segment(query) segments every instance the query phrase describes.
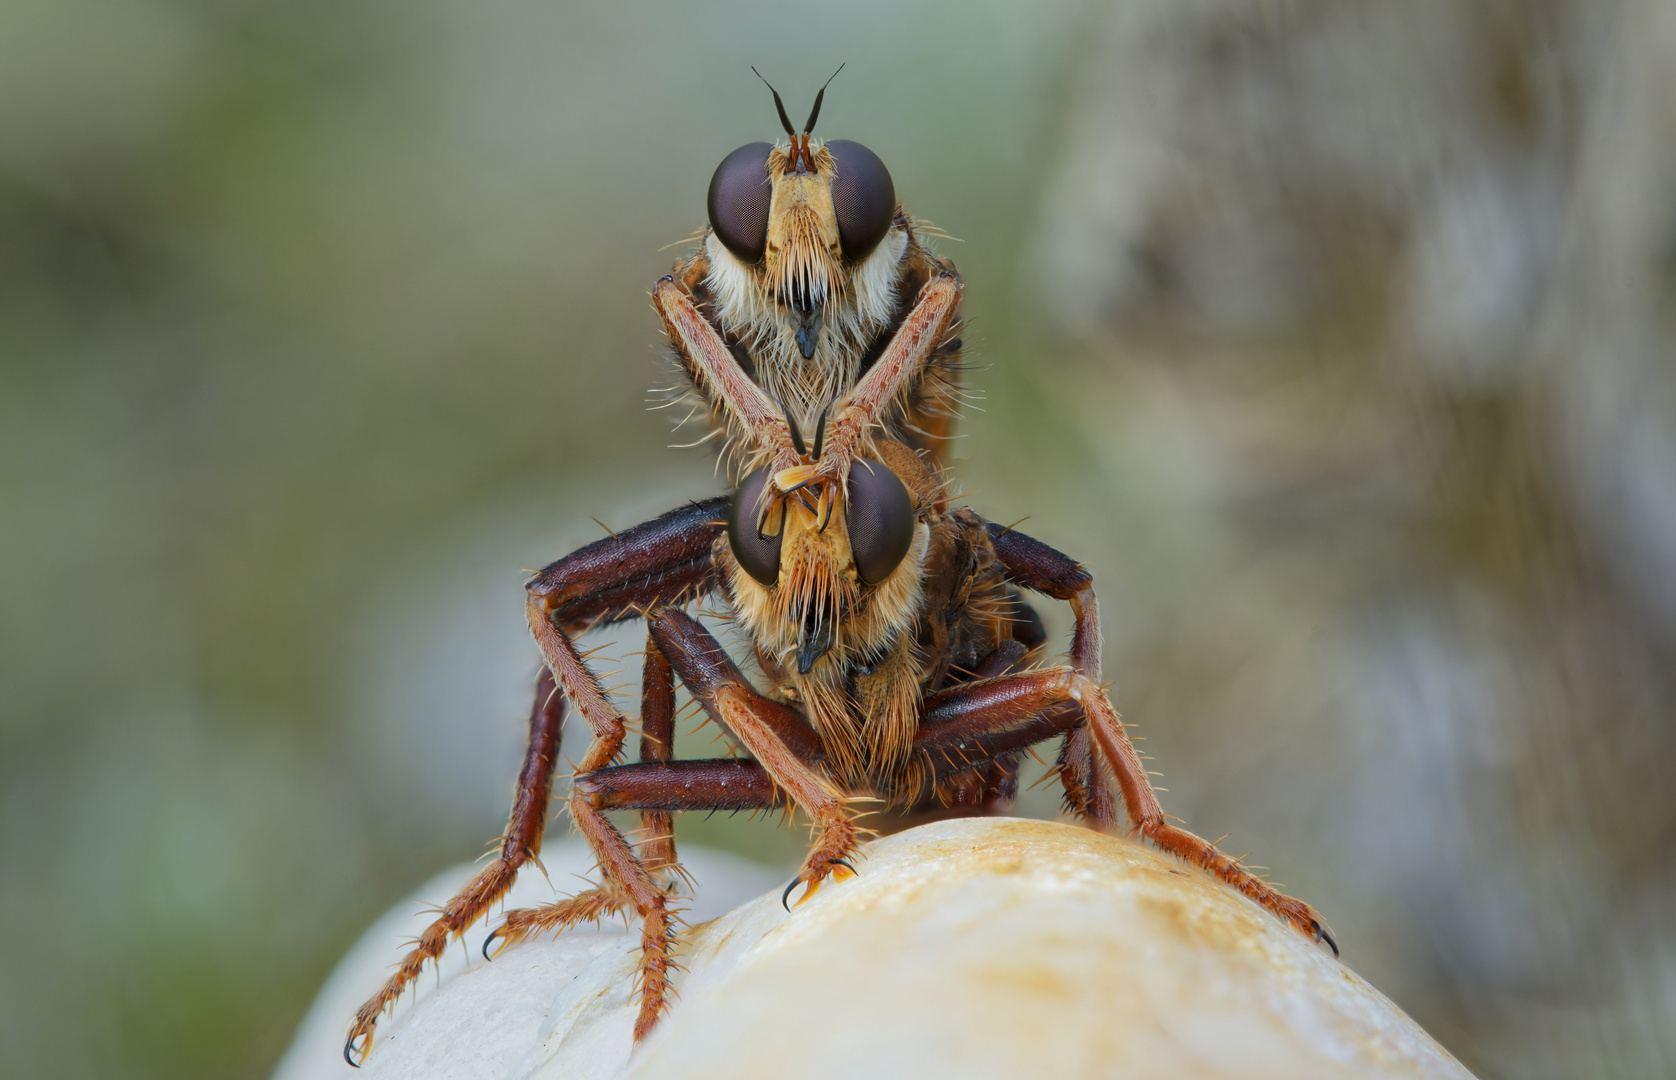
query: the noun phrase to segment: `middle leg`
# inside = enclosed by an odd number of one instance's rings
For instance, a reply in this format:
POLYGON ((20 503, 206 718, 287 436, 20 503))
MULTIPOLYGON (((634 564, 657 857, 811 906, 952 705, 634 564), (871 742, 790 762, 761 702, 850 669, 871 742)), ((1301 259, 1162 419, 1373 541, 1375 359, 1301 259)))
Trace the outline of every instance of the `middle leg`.
MULTIPOLYGON (((1016 750, 973 762, 968 766, 937 777, 931 791, 922 795, 912 809, 914 813, 992 814, 1005 812, 1017 796, 1021 751, 1016 750)), ((1010 639, 1002 643, 971 672, 968 682, 983 681, 1023 669, 1030 654, 1029 646, 1020 641, 1010 639)))

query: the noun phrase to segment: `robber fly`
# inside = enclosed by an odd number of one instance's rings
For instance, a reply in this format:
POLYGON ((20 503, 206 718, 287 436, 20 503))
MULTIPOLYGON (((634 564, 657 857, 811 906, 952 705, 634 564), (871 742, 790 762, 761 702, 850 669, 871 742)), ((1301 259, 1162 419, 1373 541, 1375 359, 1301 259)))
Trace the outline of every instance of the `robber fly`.
POLYGON ((1056 768, 1067 810, 1097 829, 1116 825, 1118 800, 1138 833, 1238 889, 1307 935, 1337 947, 1310 906, 1276 891, 1214 846, 1167 821, 1132 742, 1100 683, 1100 621, 1090 574, 1068 555, 952 503, 940 465, 958 394, 960 277, 925 245, 926 230, 898 206, 888 168, 861 143, 812 138, 825 87, 800 132, 773 93, 786 144, 750 143, 723 158, 708 189, 709 226, 697 248, 654 287, 653 298, 688 388, 727 447, 731 493, 688 505, 586 546, 546 567, 527 584, 526 617, 544 660, 531 713, 529 743, 500 855, 440 912, 381 990, 359 1010, 344 1051, 352 1065, 369 1049, 376 1021, 449 942, 486 914, 540 850, 566 702, 583 716, 594 736, 573 777, 567 807, 599 862, 599 885, 546 907, 509 911, 484 946, 486 956, 532 935, 631 910, 642 923, 636 1040, 651 1030, 669 999, 676 859, 671 814, 688 810, 801 810, 816 826, 812 848, 782 900, 852 874, 861 837, 850 804, 869 796, 900 812, 933 807, 978 814, 1006 807, 1016 793, 1019 756, 1038 742, 1061 740, 1056 768), (648 624, 639 716, 639 761, 618 763, 630 728, 575 643, 590 628, 638 616, 648 624), (675 678, 742 753, 715 760, 674 760, 675 678), (767 690, 759 690, 687 608, 703 598, 722 600, 749 642, 767 690), (1042 665, 1045 630, 1020 590, 1069 603, 1076 623, 1067 663, 1042 665), (639 810, 645 839, 633 845, 605 815, 608 810, 639 810))

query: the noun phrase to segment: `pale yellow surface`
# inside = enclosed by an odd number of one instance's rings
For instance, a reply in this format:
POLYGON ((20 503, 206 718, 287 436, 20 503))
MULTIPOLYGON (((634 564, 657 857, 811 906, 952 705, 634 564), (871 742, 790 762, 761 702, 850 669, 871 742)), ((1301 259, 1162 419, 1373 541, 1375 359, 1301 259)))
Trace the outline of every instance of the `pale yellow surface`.
POLYGON ((1468 1077, 1463 1068, 1403 1013, 1326 951, 1207 876, 1133 843, 1061 824, 1011 819, 971 819, 936 823, 877 841, 868 848, 858 878, 827 887, 787 915, 775 889, 687 934, 680 1003, 631 1058, 633 942, 620 932, 575 935, 521 947, 456 975, 387 1025, 364 1075, 417 1077, 628 1078, 1021 1077, 1468 1077))

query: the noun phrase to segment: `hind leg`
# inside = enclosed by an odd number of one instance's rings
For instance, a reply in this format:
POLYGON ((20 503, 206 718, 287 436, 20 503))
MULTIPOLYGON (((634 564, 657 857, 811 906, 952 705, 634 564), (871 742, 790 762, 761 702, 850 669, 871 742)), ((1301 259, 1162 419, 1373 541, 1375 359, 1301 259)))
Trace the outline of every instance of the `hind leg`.
POLYGON ((529 744, 519 778, 513 807, 499 857, 447 904, 438 918, 427 928, 381 989, 360 1008, 344 1046, 345 1060, 356 1067, 369 1049, 378 1018, 391 1007, 429 961, 435 960, 453 939, 484 915, 511 887, 521 867, 537 857, 542 842, 554 764, 557 758, 564 715, 564 701, 550 672, 544 670, 538 680, 530 722, 529 744))
POLYGON ((345 1044, 345 1059, 356 1066, 370 1049, 376 1023, 432 959, 506 895, 521 867, 537 857, 542 837, 566 699, 575 707, 594 733, 582 768, 594 769, 613 761, 624 738, 624 721, 578 651, 571 636, 599 622, 618 620, 655 603, 684 603, 713 587, 711 550, 724 525, 726 498, 688 505, 584 547, 549 565, 527 584, 526 616, 545 660, 531 720, 530 741, 501 855, 449 903, 401 962, 395 975, 357 1012, 345 1044))
MULTIPOLYGON (((632 909, 641 921, 641 955, 638 976, 641 1005, 635 1028, 636 1040, 648 1033, 667 1004, 672 940, 671 885, 654 877, 660 870, 679 875, 670 812, 660 809, 642 810, 643 840, 639 854, 580 786, 574 783, 567 805, 573 820, 599 862, 601 885, 551 905, 511 911, 484 945, 486 957, 532 936, 632 909)), ((643 673, 640 758, 643 763, 664 764, 672 758, 674 731, 674 692, 672 668, 655 641, 648 640, 643 673)))
POLYGON ((1206 840, 1169 822, 1164 813, 1141 760, 1103 689, 1073 667, 1060 667, 1012 674, 946 689, 926 700, 915 745, 914 783, 939 785, 1033 743, 1078 730, 1085 730, 1104 767, 1110 769, 1133 827, 1160 848, 1200 867, 1291 924, 1297 931, 1339 950, 1310 905, 1278 891, 1206 840))

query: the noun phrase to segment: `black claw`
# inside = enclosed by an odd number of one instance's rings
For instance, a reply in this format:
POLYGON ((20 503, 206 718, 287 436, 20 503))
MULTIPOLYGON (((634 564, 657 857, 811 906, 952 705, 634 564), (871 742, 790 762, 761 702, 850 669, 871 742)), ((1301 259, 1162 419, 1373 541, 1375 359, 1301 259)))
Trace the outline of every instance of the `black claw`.
POLYGON ((1335 941, 1330 933, 1316 923, 1317 941, 1324 940, 1329 945, 1336 959, 1340 959, 1340 950, 1335 941))
POLYGON ((786 888, 782 895, 782 905, 789 914, 789 895, 797 886, 801 882, 801 878, 795 878, 786 888))
POLYGON ((829 412, 832 403, 830 400, 823 408, 818 421, 814 442, 813 457, 817 460, 821 457, 829 412))
POLYGON ((840 865, 850 870, 852 874, 859 876, 859 873, 851 863, 843 859, 828 859, 829 865, 840 865))
POLYGON ((788 426, 790 437, 796 450, 800 456, 807 457, 808 453, 805 442, 791 413, 778 398, 770 398, 781 408, 783 416, 788 426))
POLYGON ((352 1035, 346 1042, 343 1051, 345 1061, 350 1067, 358 1069, 360 1067, 359 1063, 354 1060, 353 1051, 356 1037, 352 1035))
POLYGON ((500 937, 500 931, 496 930, 488 935, 485 940, 482 949, 482 953, 485 960, 492 962, 493 958, 490 952, 490 946, 500 937))

